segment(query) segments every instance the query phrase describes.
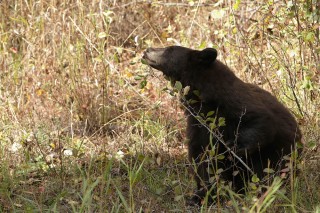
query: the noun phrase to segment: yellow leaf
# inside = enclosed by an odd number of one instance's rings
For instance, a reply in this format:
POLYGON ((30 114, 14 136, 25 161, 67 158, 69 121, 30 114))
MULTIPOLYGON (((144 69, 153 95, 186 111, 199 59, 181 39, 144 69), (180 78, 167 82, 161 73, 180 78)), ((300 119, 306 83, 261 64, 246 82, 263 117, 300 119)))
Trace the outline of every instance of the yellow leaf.
POLYGON ((36 92, 37 96, 40 96, 44 94, 45 92, 45 91, 41 89, 37 89, 36 92))
POLYGON ((162 32, 161 37, 161 38, 165 39, 169 37, 169 36, 167 32, 162 32))
POLYGON ((147 82, 147 85, 144 87, 149 90, 153 88, 153 86, 151 82, 147 82))
POLYGON ((50 143, 50 146, 53 150, 55 148, 55 144, 54 143, 50 143))
POLYGON ((126 77, 130 78, 131 77, 134 75, 130 72, 128 71, 125 72, 126 77))
POLYGON ((236 34, 238 30, 237 29, 235 26, 232 31, 233 34, 236 34))

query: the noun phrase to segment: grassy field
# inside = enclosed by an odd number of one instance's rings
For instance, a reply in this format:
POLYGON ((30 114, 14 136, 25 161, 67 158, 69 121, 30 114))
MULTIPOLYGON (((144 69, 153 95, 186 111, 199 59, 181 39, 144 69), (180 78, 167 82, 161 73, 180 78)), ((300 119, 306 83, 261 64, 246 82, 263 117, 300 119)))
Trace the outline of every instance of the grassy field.
POLYGON ((214 1, 200 0, 164 1, 142 0, 131 1, 119 0, 92 1, 84 0, 59 0, 43 1, 1 0, 0 5, 0 212, 253 212, 320 212, 320 62, 320 0, 289 1, 285 0, 272 1, 226 0, 214 1), (212 206, 203 205, 200 209, 187 206, 184 199, 192 194, 195 186, 189 171, 192 166, 187 160, 185 132, 185 117, 177 96, 161 74, 141 63, 142 52, 148 47, 161 47, 169 45, 181 45, 197 49, 214 46, 218 51, 218 58, 232 68, 242 80, 256 84, 272 93, 291 110, 299 123, 304 135, 305 150, 299 164, 301 172, 298 176, 291 175, 286 186, 281 187, 282 183, 277 177, 263 197, 258 198, 254 190, 246 196, 238 196, 221 185, 219 193, 228 197, 225 203, 219 202, 212 206))

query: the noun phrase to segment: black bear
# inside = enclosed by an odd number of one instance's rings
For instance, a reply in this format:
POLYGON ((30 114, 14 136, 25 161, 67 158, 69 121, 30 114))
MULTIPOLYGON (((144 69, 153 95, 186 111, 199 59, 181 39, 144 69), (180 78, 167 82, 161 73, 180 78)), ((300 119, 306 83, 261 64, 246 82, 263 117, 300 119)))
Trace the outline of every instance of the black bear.
POLYGON ((225 65, 217 59, 217 49, 209 48, 200 51, 178 46, 171 46, 164 48, 148 48, 144 53, 143 58, 148 65, 163 72, 165 76, 181 83, 183 87, 189 87, 189 92, 182 99, 188 117, 187 126, 187 132, 189 160, 196 165, 195 178, 197 185, 197 192, 193 198, 194 202, 199 203, 211 188, 212 194, 215 182, 211 177, 218 173, 220 178, 227 182, 231 182, 234 189, 239 193, 243 193, 247 182, 253 174, 262 179, 268 171, 279 171, 284 168, 285 164, 284 156, 288 155, 294 151, 296 143, 300 141, 302 136, 296 121, 290 113, 273 95, 257 86, 242 81, 225 65), (215 168, 211 168, 213 164, 215 168))

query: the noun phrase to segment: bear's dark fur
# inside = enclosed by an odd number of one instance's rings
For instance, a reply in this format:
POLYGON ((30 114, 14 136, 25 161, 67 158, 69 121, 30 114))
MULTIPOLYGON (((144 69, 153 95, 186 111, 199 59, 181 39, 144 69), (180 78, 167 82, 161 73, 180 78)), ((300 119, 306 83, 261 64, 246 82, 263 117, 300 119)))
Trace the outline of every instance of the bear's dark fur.
POLYGON ((221 178, 232 183, 233 188, 238 192, 243 192, 246 184, 252 175, 248 168, 261 179, 267 174, 262 170, 269 167, 278 172, 284 168, 284 156, 289 154, 294 150, 296 142, 301 141, 301 134, 296 121, 287 109, 273 96, 268 92, 254 85, 242 81, 225 65, 217 59, 217 50, 209 48, 199 51, 177 46, 171 46, 166 48, 150 48, 145 51, 143 58, 151 67, 161 71, 168 77, 176 81, 180 81, 183 87, 190 86, 189 93, 183 98, 188 118, 187 129, 189 160, 196 163, 197 169, 195 174, 198 190, 194 198, 197 203, 202 199, 213 184, 208 171, 209 163, 204 157, 213 146, 216 152, 211 160, 216 168, 222 168, 221 178), (206 116, 211 111, 215 112, 213 117, 220 118, 225 118, 225 125, 218 125, 214 130, 214 139, 210 141, 210 132, 208 127, 199 121, 199 115, 206 116), (219 154, 224 156, 214 161, 219 154))

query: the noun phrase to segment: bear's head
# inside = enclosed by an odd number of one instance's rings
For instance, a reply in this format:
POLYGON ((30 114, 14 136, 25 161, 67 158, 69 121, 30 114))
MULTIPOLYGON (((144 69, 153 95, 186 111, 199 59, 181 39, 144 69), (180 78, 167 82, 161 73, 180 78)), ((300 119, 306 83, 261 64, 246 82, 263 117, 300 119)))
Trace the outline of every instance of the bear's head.
POLYGON ((183 76, 192 72, 201 72, 201 69, 206 69, 215 61, 217 57, 217 53, 216 49, 211 48, 207 48, 201 51, 200 51, 178 46, 170 46, 165 48, 148 48, 144 53, 143 58, 147 64, 156 69, 163 72, 166 76, 170 78, 175 80, 180 81, 183 76))

